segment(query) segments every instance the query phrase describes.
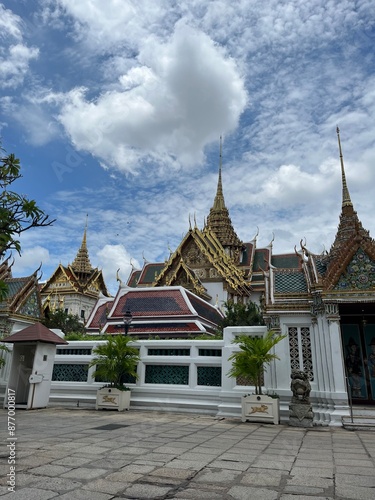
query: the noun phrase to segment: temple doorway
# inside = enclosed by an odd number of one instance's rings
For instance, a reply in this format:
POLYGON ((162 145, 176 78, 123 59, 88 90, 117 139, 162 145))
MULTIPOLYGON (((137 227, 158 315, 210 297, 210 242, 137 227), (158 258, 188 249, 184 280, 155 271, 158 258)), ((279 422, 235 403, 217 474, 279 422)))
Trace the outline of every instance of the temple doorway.
POLYGON ((360 405, 375 405, 375 303, 353 304, 343 304, 339 306, 342 341, 345 367, 347 377, 350 385, 353 404, 360 405))

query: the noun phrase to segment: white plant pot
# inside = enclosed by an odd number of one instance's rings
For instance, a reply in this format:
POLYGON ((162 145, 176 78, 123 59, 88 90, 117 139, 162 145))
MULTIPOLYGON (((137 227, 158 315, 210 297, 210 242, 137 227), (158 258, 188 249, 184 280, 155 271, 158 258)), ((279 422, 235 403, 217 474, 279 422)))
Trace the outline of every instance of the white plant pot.
POLYGON ((130 401, 131 391, 122 391, 118 389, 109 387, 98 389, 97 393, 96 404, 96 409, 112 409, 120 411, 129 410, 130 406, 130 401))
POLYGON ((250 394, 242 397, 242 422, 248 421, 255 422, 265 422, 279 424, 279 398, 272 398, 266 395, 262 395, 250 394))

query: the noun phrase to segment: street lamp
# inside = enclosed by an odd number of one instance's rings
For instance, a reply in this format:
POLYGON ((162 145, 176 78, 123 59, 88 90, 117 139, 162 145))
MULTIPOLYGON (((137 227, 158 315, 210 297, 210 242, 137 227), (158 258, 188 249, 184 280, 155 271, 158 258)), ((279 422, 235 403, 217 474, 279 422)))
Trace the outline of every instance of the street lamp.
POLYGON ((128 331, 130 326, 132 322, 133 317, 129 309, 125 313, 123 318, 125 335, 126 336, 128 335, 128 331))

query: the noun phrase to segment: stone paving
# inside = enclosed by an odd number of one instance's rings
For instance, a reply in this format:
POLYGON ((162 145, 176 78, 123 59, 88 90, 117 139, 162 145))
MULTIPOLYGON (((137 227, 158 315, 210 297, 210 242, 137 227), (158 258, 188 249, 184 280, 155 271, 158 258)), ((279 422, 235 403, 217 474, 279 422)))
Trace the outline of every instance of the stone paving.
POLYGON ((46 500, 58 497, 62 500, 156 499, 299 500, 311 498, 324 499, 375 499, 375 431, 348 431, 341 428, 324 428, 302 429, 282 425, 242 423, 239 419, 218 419, 205 415, 142 411, 119 412, 84 409, 49 408, 44 410, 16 411, 16 440, 8 435, 6 410, 0 410, 1 449, 0 456, 0 500, 46 500), (16 481, 15 492, 9 490, 11 447, 6 445, 15 441, 16 481))

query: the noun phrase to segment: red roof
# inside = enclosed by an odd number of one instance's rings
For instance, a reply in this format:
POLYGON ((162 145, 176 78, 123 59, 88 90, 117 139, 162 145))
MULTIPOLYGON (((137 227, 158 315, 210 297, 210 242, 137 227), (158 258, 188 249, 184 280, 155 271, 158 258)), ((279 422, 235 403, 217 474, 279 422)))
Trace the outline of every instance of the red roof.
POLYGON ((115 309, 110 315, 110 319, 115 318, 122 318, 126 310, 130 310, 134 317, 165 316, 188 315, 193 315, 187 304, 180 290, 170 290, 154 288, 145 291, 138 289, 132 290, 120 297, 115 309))
POLYGON ((2 340, 2 342, 8 343, 23 342, 33 342, 37 341, 47 343, 64 345, 68 343, 56 334, 40 323, 36 323, 2 340))

